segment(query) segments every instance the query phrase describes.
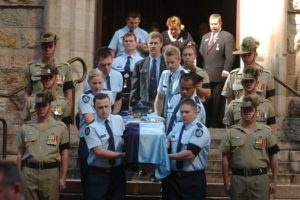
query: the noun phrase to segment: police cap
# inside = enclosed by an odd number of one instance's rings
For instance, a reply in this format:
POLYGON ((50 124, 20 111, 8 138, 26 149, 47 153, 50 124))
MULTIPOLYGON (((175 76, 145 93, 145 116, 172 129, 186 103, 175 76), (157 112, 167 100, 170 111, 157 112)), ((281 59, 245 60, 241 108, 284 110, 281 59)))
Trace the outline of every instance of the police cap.
POLYGON ((257 41, 252 37, 245 37, 242 42, 241 46, 239 50, 233 52, 233 54, 244 54, 248 53, 255 52, 259 45, 259 42, 257 41))

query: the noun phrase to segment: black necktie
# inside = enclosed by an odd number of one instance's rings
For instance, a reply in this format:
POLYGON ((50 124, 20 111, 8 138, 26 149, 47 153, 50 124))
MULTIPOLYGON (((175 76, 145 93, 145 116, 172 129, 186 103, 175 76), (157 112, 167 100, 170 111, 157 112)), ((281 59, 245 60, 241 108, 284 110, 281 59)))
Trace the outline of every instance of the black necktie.
POLYGON ((131 56, 128 56, 127 59, 127 61, 124 68, 124 72, 129 74, 130 72, 130 62, 131 56))
MULTIPOLYGON (((107 131, 107 132, 109 135, 108 144, 109 142, 108 149, 108 150, 113 151, 115 151, 115 147, 113 133, 110 127, 109 122, 108 120, 105 120, 105 127, 107 131)), ((110 165, 114 165, 115 163, 115 159, 109 159, 109 161, 110 165)))
POLYGON ((150 75, 149 93, 150 98, 151 97, 154 97, 155 99, 155 94, 157 89, 157 85, 156 70, 156 60, 157 59, 153 58, 151 66, 150 75))
POLYGON ((181 99, 178 104, 174 109, 172 115, 170 119, 169 124, 167 128, 167 135, 172 131, 174 124, 174 123, 176 119, 176 115, 180 107, 180 105, 181 99))
MULTIPOLYGON (((177 149, 176 151, 177 153, 181 151, 182 145, 181 141, 184 129, 185 129, 185 126, 183 125, 180 133, 177 145, 177 149)), ((178 169, 182 169, 183 167, 183 161, 176 161, 176 168, 178 169)))
POLYGON ((107 90, 111 91, 110 78, 109 74, 108 76, 107 74, 106 79, 107 90))
POLYGON ((173 78, 171 73, 168 80, 168 82, 167 95, 168 101, 170 101, 172 96, 172 86, 173 82, 172 84, 173 78))

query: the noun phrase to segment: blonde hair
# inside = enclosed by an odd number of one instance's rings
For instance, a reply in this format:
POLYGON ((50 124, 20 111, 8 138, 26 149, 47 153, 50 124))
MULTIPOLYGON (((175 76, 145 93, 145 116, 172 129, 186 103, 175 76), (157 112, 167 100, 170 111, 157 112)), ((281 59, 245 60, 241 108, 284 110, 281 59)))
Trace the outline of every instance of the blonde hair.
POLYGON ((168 18, 166 24, 167 27, 173 26, 171 27, 176 26, 181 28, 182 23, 180 18, 176 16, 172 16, 168 18))
POLYGON ((178 58, 181 58, 180 50, 176 47, 172 45, 167 45, 164 50, 164 56, 166 60, 166 57, 174 56, 178 58))
POLYGON ((100 77, 103 78, 103 74, 98 68, 94 68, 96 69, 93 69, 89 72, 88 77, 88 81, 92 80, 94 77, 102 76, 100 77))

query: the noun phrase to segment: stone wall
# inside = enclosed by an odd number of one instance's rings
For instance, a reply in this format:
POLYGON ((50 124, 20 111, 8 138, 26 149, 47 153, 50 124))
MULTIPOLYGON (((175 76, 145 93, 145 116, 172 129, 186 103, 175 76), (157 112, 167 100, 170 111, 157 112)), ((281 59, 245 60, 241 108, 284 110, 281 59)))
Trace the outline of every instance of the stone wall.
MULTIPOLYGON (((23 78, 23 69, 26 65, 28 61, 37 58, 39 55, 39 45, 38 41, 40 35, 43 30, 43 22, 44 0, 0 0, 0 94, 7 94, 22 86, 23 78)), ((12 143, 15 133, 19 130, 20 118, 20 110, 22 110, 24 104, 22 91, 10 98, 0 97, 0 117, 5 119, 8 124, 8 129, 9 135, 8 139, 9 143, 12 143)))
MULTIPOLYGON (((23 85, 24 78, 23 73, 24 66, 31 60, 36 59, 40 56, 40 46, 39 39, 42 32, 49 31, 56 33, 60 39, 57 44, 56 53, 56 57, 60 60, 64 62, 74 57, 80 57, 84 59, 89 69, 93 67, 94 56, 96 0, 4 0, 0 0, 0 95, 2 96, 11 92, 23 85)), ((0 97, 0 117, 5 119, 8 124, 9 139, 8 143, 10 144, 14 141, 14 136, 20 128, 20 113, 25 103, 23 100, 23 92, 20 92, 10 98, 4 97, 0 97)), ((82 75, 82 70, 81 65, 77 62, 72 65, 74 79, 79 79, 82 75)), ((76 97, 82 92, 80 84, 76 89, 76 97)), ((2 146, 2 126, 0 123, 0 146, 2 146)), ((10 147, 9 151, 14 151, 10 147)), ((2 147, 0 153, 2 153, 2 147)))

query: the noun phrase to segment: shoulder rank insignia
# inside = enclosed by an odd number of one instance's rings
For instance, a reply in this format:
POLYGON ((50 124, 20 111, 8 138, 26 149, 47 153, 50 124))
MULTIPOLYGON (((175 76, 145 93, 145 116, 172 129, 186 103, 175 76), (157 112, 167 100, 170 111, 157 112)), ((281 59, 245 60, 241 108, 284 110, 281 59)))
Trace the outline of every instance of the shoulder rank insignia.
POLYGON ((87 137, 90 133, 90 128, 88 126, 85 130, 85 134, 87 137))
POLYGON ((83 97, 82 95, 82 100, 84 103, 88 103, 90 98, 88 95, 84 95, 83 97))
POLYGON ((58 136, 54 133, 51 133, 51 134, 47 136, 47 142, 45 142, 49 145, 57 145, 58 140, 58 136))
POLYGON ((196 128, 195 135, 197 137, 202 137, 203 133, 202 129, 198 128, 197 130, 196 128))

